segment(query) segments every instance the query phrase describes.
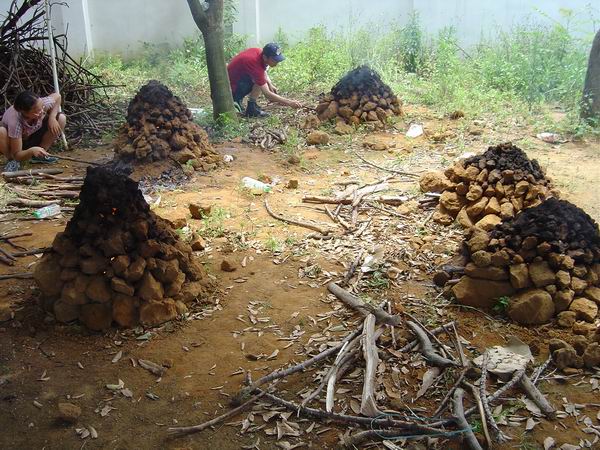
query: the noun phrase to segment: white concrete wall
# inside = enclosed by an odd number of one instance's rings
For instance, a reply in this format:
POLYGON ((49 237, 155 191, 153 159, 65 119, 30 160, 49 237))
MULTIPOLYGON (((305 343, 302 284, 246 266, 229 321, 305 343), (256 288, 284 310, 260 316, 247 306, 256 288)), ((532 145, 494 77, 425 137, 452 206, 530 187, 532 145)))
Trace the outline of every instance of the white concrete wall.
MULTIPOLYGON (((454 26, 462 44, 468 46, 477 43, 481 37, 491 35, 499 29, 508 30, 512 26, 529 18, 547 24, 554 20, 566 22, 560 13, 561 8, 572 9, 580 14, 573 21, 581 34, 590 34, 594 31, 591 18, 596 18, 596 24, 600 24, 600 0, 352 0, 236 0, 238 4, 238 18, 233 31, 247 36, 249 45, 261 45, 272 40, 280 27, 292 42, 302 38, 309 28, 323 24, 329 31, 347 31, 357 27, 371 27, 374 33, 382 33, 390 23, 404 24, 412 12, 418 13, 426 34, 434 35, 444 26, 454 26)), ((55 7, 53 21, 57 34, 68 30, 70 54, 80 56, 91 50, 97 53, 111 53, 129 57, 142 52, 144 42, 159 45, 179 46, 185 38, 197 36, 198 31, 189 11, 186 0, 67 0, 68 7, 55 7), (90 22, 86 28, 86 16, 90 22)), ((8 8, 11 0, 0 0, 0 18, 8 8)))

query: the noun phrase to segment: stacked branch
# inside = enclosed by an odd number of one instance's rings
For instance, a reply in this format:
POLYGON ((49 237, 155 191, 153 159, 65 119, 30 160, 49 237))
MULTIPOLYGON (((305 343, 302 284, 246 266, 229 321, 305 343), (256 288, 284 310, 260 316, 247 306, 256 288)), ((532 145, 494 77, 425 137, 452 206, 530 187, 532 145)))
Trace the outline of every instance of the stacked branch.
MULTIPOLYGON (((47 30, 45 26, 43 1, 38 0, 24 1, 19 8, 17 0, 13 0, 6 16, 0 27, 0 83, 5 110, 12 104, 17 94, 27 89, 40 95, 48 95, 54 91, 51 60, 47 49, 49 44, 47 30)), ((66 130, 68 137, 79 139, 85 136, 99 137, 114 125, 113 109, 109 107, 106 89, 111 86, 105 83, 102 78, 83 67, 82 63, 72 58, 67 51, 67 39, 65 35, 58 35, 53 37, 57 52, 57 69, 62 98, 63 109, 69 118, 69 124, 66 130)), ((52 6, 63 5, 53 1, 52 6)))

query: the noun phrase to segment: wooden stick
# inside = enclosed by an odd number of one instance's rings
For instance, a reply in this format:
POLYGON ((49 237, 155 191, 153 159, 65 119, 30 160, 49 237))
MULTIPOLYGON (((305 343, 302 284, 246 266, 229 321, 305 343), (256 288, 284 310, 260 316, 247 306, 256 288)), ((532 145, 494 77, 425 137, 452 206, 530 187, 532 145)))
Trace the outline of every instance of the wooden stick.
MULTIPOLYGON (((447 331, 447 329, 452 327, 452 326, 455 322, 453 321, 448 323, 434 329, 429 332, 433 335, 437 335, 440 334, 445 331, 447 331)), ((411 351, 418 347, 419 343, 420 342, 416 339, 407 344, 403 347, 399 349, 400 352, 404 352, 411 351)))
POLYGON ((7 205, 13 205, 35 207, 35 208, 40 207, 48 206, 49 205, 56 204, 60 201, 54 200, 33 200, 27 199, 17 198, 15 199, 10 199, 7 201, 7 205))
POLYGON ((12 239, 14 239, 20 237, 24 237, 31 236, 34 234, 31 232, 21 232, 23 233, 12 234, 8 234, 0 235, 0 241, 6 241, 12 239))
POLYGON ((497 442, 502 443, 506 442, 511 439, 501 431, 493 416, 489 403, 486 389, 487 377, 487 366, 489 359, 489 355, 486 351, 483 356, 483 360, 481 366, 480 391, 480 395, 479 395, 483 411, 481 415, 483 424, 488 422, 494 433, 497 442))
POLYGON ((376 306, 365 303, 357 297, 340 287, 335 283, 332 282, 328 284, 328 290, 344 303, 364 315, 373 314, 376 318, 378 323, 382 323, 390 325, 397 326, 401 324, 402 320, 400 316, 388 314, 385 310, 376 306))
POLYGON ((342 282, 343 285, 348 285, 349 282, 362 260, 364 250, 361 249, 358 256, 357 257, 351 264, 342 282))
POLYGON ((486 419, 486 412, 483 405, 482 400, 475 386, 470 383, 464 382, 465 385, 469 387, 476 401, 479 412, 481 418, 483 431, 487 444, 487 448, 490 449, 493 447, 492 440, 489 433, 487 420, 486 419))
POLYGON ((254 389, 268 382, 299 372, 339 351, 345 344, 361 334, 363 325, 361 324, 358 329, 348 335, 338 344, 328 349, 301 363, 291 367, 278 369, 259 379, 249 386, 244 388, 240 393, 242 395, 249 393, 254 389))
POLYGON ((330 230, 326 230, 316 225, 304 222, 297 220, 284 217, 272 211, 269 206, 267 198, 266 197, 264 203, 267 211, 272 217, 283 222, 302 227, 307 228, 325 235, 329 234, 330 230))
MULTIPOLYGON (((347 205, 352 204, 352 199, 345 198, 343 199, 338 199, 333 197, 317 196, 304 196, 302 202, 309 203, 338 204, 347 205)), ((393 206, 399 206, 407 201, 407 197, 403 196, 382 196, 369 199, 369 201, 372 201, 393 206)))
POLYGON ((529 397, 540 409, 543 414, 548 418, 552 419, 556 416, 556 411, 552 405, 548 401, 542 393, 537 388, 526 374, 523 374, 519 380, 520 387, 526 392, 529 397))
POLYGON ((42 248, 37 248, 29 250, 18 252, 13 253, 13 256, 19 257, 32 255, 44 253, 51 250, 53 248, 51 247, 46 247, 42 248))
POLYGON ((411 321, 407 321, 406 323, 419 341, 421 351, 426 360, 432 365, 443 368, 451 366, 457 366, 454 362, 437 354, 434 350, 430 340, 424 330, 417 324, 411 321))
MULTIPOLYGON (((394 427, 400 429, 405 429, 434 434, 442 433, 445 431, 414 422, 409 422, 397 420, 390 417, 376 418, 356 416, 332 413, 319 409, 305 407, 283 399, 270 393, 265 393, 264 398, 269 400, 275 404, 302 415, 329 420, 339 423, 352 424, 368 427, 394 427)), ((258 388, 254 391, 261 392, 265 392, 258 388)))
POLYGON ((101 163, 89 161, 84 160, 72 157, 55 154, 51 155, 61 160, 71 161, 74 162, 91 165, 98 166, 102 166, 103 164, 101 163))
POLYGON ((63 173, 63 169, 52 168, 48 169, 36 169, 22 170, 11 172, 2 172, 2 176, 5 178, 13 178, 25 176, 32 176, 46 174, 55 175, 63 173))
POLYGON ((0 254, 2 255, 8 259, 14 261, 12 262, 16 261, 16 259, 13 254, 12 254, 1 248, 0 249, 0 254))
POLYGON ((463 430, 464 430, 465 438, 469 447, 472 450, 483 450, 476 438, 469 424, 466 419, 463 405, 463 401, 464 391, 460 388, 456 388, 453 398, 453 408, 454 420, 457 425, 463 430))
POLYGON ((413 177, 417 178, 420 176, 419 175, 409 172, 400 171, 380 166, 367 160, 356 152, 353 152, 357 157, 365 163, 371 166, 381 170, 387 171, 391 173, 413 177))
POLYGON ((29 272, 25 273, 17 273, 2 275, 0 275, 0 280, 17 279, 29 279, 33 278, 33 274, 32 272, 29 272))
POLYGON ((442 401, 436 410, 431 417, 438 417, 445 409, 448 402, 452 396, 455 390, 459 387, 463 380, 466 375, 468 369, 463 369, 460 374, 457 380, 451 388, 446 394, 442 401))
POLYGON ((327 206, 324 206, 325 210, 327 214, 331 219, 333 221, 340 224, 345 230, 349 230, 351 228, 350 227, 339 215, 335 215, 327 206))
POLYGON ((377 406, 375 398, 375 379, 377 367, 379 363, 376 342, 374 336, 375 330, 376 318, 374 314, 369 314, 365 320, 363 328, 362 341, 363 355, 366 362, 360 411, 361 414, 370 417, 376 417, 381 415, 382 413, 377 406))

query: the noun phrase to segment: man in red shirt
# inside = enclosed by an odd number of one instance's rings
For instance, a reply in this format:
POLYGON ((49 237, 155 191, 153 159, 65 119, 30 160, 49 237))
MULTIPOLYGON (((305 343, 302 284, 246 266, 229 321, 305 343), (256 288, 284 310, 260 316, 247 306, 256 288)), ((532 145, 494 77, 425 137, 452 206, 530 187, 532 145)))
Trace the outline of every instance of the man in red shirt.
POLYGON ((269 43, 262 48, 249 48, 236 55, 230 62, 227 67, 234 101, 239 111, 243 111, 242 102, 245 96, 249 95, 247 107, 244 114, 248 117, 264 117, 269 116, 255 103, 261 92, 269 100, 289 107, 298 108, 303 107, 299 101, 287 99, 277 94, 277 90, 271 81, 267 73, 267 68, 276 66, 285 59, 281 52, 281 48, 276 43, 269 43))

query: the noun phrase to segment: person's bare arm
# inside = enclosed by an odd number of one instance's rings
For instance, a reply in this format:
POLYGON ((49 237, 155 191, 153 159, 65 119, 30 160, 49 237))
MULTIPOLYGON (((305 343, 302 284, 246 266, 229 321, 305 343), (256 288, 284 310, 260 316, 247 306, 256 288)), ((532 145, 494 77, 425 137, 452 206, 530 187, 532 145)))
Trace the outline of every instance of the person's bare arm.
POLYGON ((265 76, 267 81, 267 84, 269 88, 273 93, 277 94, 278 92, 277 88, 274 85, 268 74, 268 72, 265 72, 265 76))
POLYGON ((268 82, 260 87, 263 94, 268 100, 287 106, 295 108, 301 108, 302 104, 295 100, 291 100, 281 96, 273 92, 269 89, 268 82))
POLYGON ((42 147, 32 147, 23 151, 22 144, 22 138, 9 138, 10 152, 13 159, 17 161, 24 161, 32 158, 33 157, 41 157, 49 155, 42 147))
POLYGON ((57 119, 57 116, 60 111, 61 103, 61 95, 57 93, 54 93, 49 96, 54 100, 54 105, 48 113, 48 128, 56 138, 62 131, 57 119))

